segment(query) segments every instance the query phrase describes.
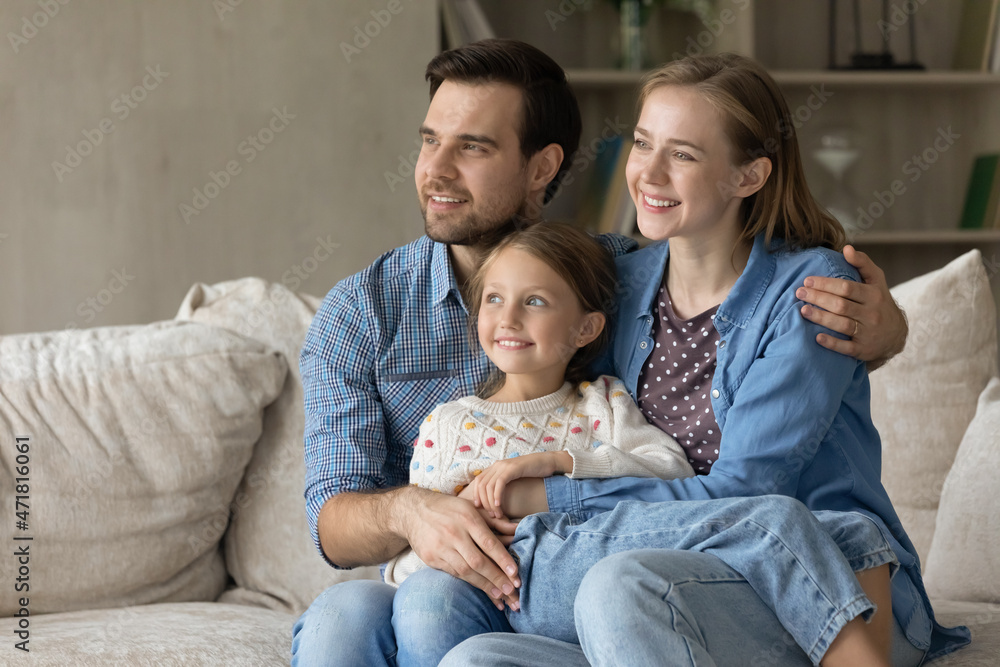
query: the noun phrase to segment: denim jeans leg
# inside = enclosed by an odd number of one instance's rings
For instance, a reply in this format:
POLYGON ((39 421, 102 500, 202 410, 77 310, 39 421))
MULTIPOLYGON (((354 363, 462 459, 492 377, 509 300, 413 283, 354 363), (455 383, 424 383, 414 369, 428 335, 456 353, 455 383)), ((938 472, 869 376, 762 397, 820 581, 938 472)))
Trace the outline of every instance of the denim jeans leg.
MULTIPOLYGON (((449 652, 438 667, 537 667, 541 665, 555 665, 561 667, 589 667, 589 663, 579 645, 574 643, 567 643, 541 636, 506 633, 493 633, 471 637, 449 652)), ((650 664, 668 664, 662 661, 650 664)))
POLYGON ((391 624, 393 601, 395 588, 380 581, 368 580, 353 580, 336 584, 325 590, 300 617, 293 626, 293 632, 291 664, 295 667, 335 666, 354 667, 358 665, 391 667, 395 665, 396 645, 391 624))
POLYGON ((740 574, 711 554, 686 551, 646 549, 609 556, 588 571, 581 584, 574 607, 581 645, 588 661, 594 666, 667 664, 682 667, 804 667, 813 664, 771 611, 740 574))
POLYGON ((399 667, 437 665, 448 651, 469 637, 492 632, 512 632, 503 612, 496 608, 485 593, 469 584, 446 573, 429 567, 416 571, 402 583, 394 599, 392 622, 398 649, 396 660, 399 667))
MULTIPOLYGON (((511 550, 519 562, 521 612, 508 612, 509 621, 516 632, 542 635, 568 642, 578 642, 574 621, 568 610, 585 573, 603 557, 631 550, 649 548, 687 550, 713 554, 743 576, 799 644, 816 661, 844 625, 859 614, 870 612, 874 607, 861 590, 851 565, 825 528, 801 502, 785 496, 760 496, 756 497, 661 503, 623 502, 610 511, 576 525, 568 514, 537 514, 520 521, 511 550)), ((870 567, 896 561, 893 553, 872 522, 858 514, 850 522, 856 530, 845 531, 859 543, 852 547, 870 567)))

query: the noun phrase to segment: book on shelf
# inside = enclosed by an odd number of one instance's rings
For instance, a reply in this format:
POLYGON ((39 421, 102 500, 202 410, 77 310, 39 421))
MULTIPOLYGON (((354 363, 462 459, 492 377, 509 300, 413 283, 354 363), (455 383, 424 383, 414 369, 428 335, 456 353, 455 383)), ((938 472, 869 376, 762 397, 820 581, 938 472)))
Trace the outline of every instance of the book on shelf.
POLYGON ((484 12, 477 0, 441 0, 441 12, 446 44, 448 48, 455 48, 462 45, 481 40, 496 37, 495 33, 484 12))
POLYGON ((1000 216, 1000 153, 978 155, 974 160, 959 225, 960 229, 978 229, 999 227, 998 216, 1000 216))
POLYGON ((630 235, 634 229, 636 217, 636 210, 627 186, 625 171, 630 151, 629 146, 625 145, 623 137, 619 134, 616 138, 620 147, 615 160, 610 182, 607 188, 597 225, 597 232, 602 233, 614 233, 626 235, 630 235))
POLYGON ((990 71, 995 58, 998 24, 998 14, 1000 14, 1000 0, 963 0, 961 17, 958 34, 955 43, 953 62, 953 69, 959 70, 990 71))
POLYGON ((623 143, 621 136, 615 136, 606 142, 602 151, 595 155, 580 201, 576 219, 581 228, 591 232, 598 232, 603 209, 615 172, 615 168, 623 143))

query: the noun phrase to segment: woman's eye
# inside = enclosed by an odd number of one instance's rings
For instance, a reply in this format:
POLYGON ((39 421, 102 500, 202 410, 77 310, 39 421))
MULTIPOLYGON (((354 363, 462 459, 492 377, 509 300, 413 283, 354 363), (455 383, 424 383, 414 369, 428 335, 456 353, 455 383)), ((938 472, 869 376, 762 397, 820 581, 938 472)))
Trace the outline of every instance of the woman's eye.
POLYGON ((692 159, 691 156, 681 152, 675 152, 674 154, 676 158, 683 161, 687 161, 692 159))
POLYGON ((637 138, 635 139, 634 140, 634 146, 638 148, 646 148, 649 146, 648 145, 644 140, 637 138))

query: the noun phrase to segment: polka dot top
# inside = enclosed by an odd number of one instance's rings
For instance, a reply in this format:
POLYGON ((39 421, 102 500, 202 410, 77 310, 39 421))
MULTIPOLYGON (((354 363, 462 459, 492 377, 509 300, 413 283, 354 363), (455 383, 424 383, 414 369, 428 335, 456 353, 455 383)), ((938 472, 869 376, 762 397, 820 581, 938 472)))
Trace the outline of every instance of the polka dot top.
POLYGON ((654 348, 638 378, 637 403, 646 419, 677 440, 686 452, 690 464, 698 475, 708 474, 719 453, 721 434, 712 409, 710 395, 720 337, 713 322, 718 305, 688 320, 679 319, 673 310, 671 300, 665 285, 661 285, 657 298, 657 314, 652 333, 654 348))

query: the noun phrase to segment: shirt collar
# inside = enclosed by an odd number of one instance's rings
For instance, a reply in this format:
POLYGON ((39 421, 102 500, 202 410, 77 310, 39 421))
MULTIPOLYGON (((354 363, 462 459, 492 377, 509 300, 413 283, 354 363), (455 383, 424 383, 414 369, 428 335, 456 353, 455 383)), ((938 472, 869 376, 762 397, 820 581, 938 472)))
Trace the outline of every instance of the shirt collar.
POLYGON ((774 240, 769 248, 764 240, 764 234, 760 233, 755 237, 747 265, 716 313, 716 329, 721 332, 732 324, 743 329, 747 326, 772 279, 776 268, 776 261, 773 252, 782 241, 774 240))
MULTIPOLYGON (((764 234, 760 233, 755 237, 747 265, 726 298, 717 310, 715 318, 716 328, 720 332, 732 325, 745 328, 753 315, 774 274, 776 263, 771 252, 780 241, 773 241, 770 252, 764 241, 764 234)), ((653 275, 659 275, 661 279, 648 281, 639 303, 647 305, 637 316, 642 317, 649 315, 648 305, 654 303, 654 299, 662 283, 669 254, 669 242, 662 242, 648 246, 647 251, 653 253, 652 265, 659 270, 653 275)))
POLYGON ((452 294, 458 304, 465 308, 455 276, 446 244, 432 241, 433 245, 431 264, 431 292, 434 304, 440 304, 452 294))

